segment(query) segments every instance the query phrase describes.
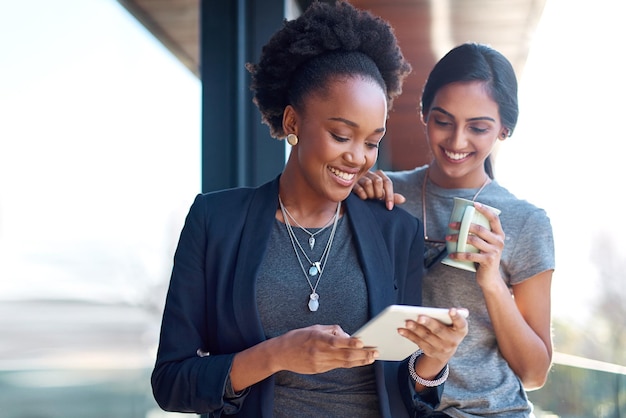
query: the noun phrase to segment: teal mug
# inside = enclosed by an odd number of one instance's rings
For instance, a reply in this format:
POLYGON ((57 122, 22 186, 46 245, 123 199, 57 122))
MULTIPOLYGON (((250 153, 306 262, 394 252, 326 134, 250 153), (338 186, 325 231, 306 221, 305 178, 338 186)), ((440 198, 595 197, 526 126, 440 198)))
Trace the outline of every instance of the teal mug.
MULTIPOLYGON (((458 233, 458 242, 453 242, 447 241, 446 244, 448 254, 459 252, 467 252, 478 253, 478 249, 472 245, 467 243, 470 225, 474 223, 491 230, 488 219, 481 213, 476 210, 473 201, 466 199, 455 197, 454 204, 449 223, 460 222, 460 230, 448 228, 448 234, 454 234, 458 233)), ((475 262, 463 260, 454 260, 446 256, 441 262, 446 265, 462 269, 473 272, 476 272, 475 262)), ((483 204, 483 206, 489 209, 498 215, 502 212, 500 210, 483 204)))

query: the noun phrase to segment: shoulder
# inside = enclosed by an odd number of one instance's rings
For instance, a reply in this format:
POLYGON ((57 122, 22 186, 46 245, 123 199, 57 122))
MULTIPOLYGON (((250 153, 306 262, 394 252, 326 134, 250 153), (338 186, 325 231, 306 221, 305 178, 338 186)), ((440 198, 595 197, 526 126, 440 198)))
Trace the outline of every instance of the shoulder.
POLYGON ((488 205, 496 207, 502 211, 501 218, 505 219, 516 220, 523 223, 542 223, 546 225, 550 225, 550 221, 547 212, 543 209, 528 201, 517 197, 507 189, 494 181, 491 188, 485 191, 484 196, 481 196, 478 200, 488 205))
POLYGON ((190 214, 206 218, 210 218, 214 216, 226 217, 240 213, 244 208, 248 207, 255 191, 253 188, 237 188, 197 194, 190 209, 190 214))
POLYGON ((408 199, 409 207, 407 210, 411 211, 410 207, 415 196, 420 193, 428 166, 422 166, 409 170, 385 172, 385 173, 393 183, 394 192, 404 195, 408 199))
POLYGON ((270 184, 255 188, 246 187, 227 189, 195 195, 195 199, 189 210, 185 219, 183 231, 181 235, 187 237, 195 237, 191 241, 204 242, 211 236, 211 242, 223 245, 227 242, 236 242, 248 225, 255 231, 265 230, 271 224, 277 203, 277 195, 270 184))
POLYGON ((347 207, 350 212, 351 217, 356 217, 362 222, 373 223, 379 225, 380 229, 384 231, 405 231, 411 234, 416 234, 422 222, 405 210, 400 207, 396 206, 391 210, 387 209, 384 202, 379 200, 363 200, 352 194, 346 200, 347 207))
POLYGON ((394 171, 384 171, 387 176, 395 183, 410 183, 412 184, 419 180, 423 179, 424 176, 428 167, 427 164, 423 166, 408 170, 394 171))
POLYGON ((255 188, 242 187, 238 188, 226 189, 212 192, 202 193, 197 195, 195 201, 200 204, 210 205, 219 204, 240 203, 245 201, 251 199, 256 190, 255 188))
POLYGON ((227 216, 232 213, 239 213, 253 203, 254 199, 260 199, 259 204, 263 204, 277 196, 278 184, 277 179, 258 187, 241 187, 225 189, 217 191, 198 194, 195 199, 192 208, 197 207, 209 212, 214 212, 218 213, 222 216, 227 216))

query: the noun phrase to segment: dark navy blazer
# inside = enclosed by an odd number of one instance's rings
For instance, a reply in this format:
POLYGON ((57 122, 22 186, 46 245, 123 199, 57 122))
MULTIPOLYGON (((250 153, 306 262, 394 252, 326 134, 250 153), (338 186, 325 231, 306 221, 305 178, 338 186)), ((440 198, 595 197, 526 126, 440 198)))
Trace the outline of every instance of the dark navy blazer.
MULTIPOLYGON (((279 177, 258 188, 239 188, 198 195, 190 209, 180 236, 164 311, 156 363, 152 376, 153 393, 158 404, 165 410, 221 416, 224 407, 223 394, 233 357, 236 353, 263 341, 265 337, 256 306, 255 283, 258 271, 265 254, 278 205, 278 183, 279 177), (200 358, 197 350, 210 353, 200 358)), ((351 193, 344 203, 355 244, 368 289, 369 312, 370 318, 392 303, 418 305, 421 301, 423 246, 422 223, 402 209, 387 210, 381 201, 363 201, 351 193)), ((406 360, 402 362, 377 361, 375 366, 381 416, 394 418, 421 416, 424 406, 422 402, 413 403, 406 360)), ((273 404, 273 376, 252 386, 236 417, 271 417, 273 404)), ((434 403, 438 402, 442 387, 434 391, 434 403)))

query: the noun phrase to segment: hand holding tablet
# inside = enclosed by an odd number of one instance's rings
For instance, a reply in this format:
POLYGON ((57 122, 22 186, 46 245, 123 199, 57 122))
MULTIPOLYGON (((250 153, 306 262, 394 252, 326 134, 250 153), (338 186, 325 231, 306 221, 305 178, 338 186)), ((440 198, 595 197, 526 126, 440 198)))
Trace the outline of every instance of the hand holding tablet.
MULTIPOLYGON (((375 347, 379 352, 379 360, 399 361, 405 359, 418 349, 417 345, 406 338, 398 334, 398 328, 405 328, 405 320, 417 320, 419 315, 425 315, 435 319, 447 325, 452 324, 452 320, 449 315, 449 309, 406 305, 390 305, 355 332, 352 336, 361 339, 366 347, 375 347)), ((458 314, 467 319, 469 312, 465 309, 457 309, 458 314)))

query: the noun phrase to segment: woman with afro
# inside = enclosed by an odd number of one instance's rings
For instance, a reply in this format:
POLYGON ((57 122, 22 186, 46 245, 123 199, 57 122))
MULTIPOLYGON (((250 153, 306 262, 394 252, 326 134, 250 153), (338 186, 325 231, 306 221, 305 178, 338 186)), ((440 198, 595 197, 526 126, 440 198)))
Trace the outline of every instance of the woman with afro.
POLYGON ((423 237, 421 222, 400 208, 388 212, 381 201, 363 201, 350 192, 356 183, 375 163, 393 99, 399 95, 410 65, 404 60, 391 27, 384 21, 345 2, 312 4, 298 19, 286 22, 264 47, 258 64, 249 64, 255 101, 273 137, 287 140, 292 148, 283 172, 274 180, 257 188, 239 188, 198 195, 191 207, 180 235, 161 326, 161 335, 152 380, 153 394, 163 410, 236 417, 424 417, 437 406, 448 371, 448 362, 467 333, 467 321, 454 309, 450 309, 451 326, 421 315, 409 321, 397 332, 415 344, 415 353, 402 361, 377 361, 378 352, 350 335, 390 304, 421 305, 423 237))

